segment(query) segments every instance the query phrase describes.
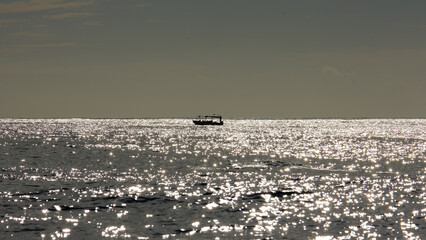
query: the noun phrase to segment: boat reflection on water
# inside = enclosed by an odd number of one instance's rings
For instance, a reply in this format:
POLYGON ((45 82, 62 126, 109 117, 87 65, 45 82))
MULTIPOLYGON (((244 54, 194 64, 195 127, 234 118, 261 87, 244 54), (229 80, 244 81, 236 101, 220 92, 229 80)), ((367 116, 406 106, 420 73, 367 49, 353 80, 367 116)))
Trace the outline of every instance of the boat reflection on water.
POLYGON ((222 116, 218 115, 207 115, 205 116, 197 116, 199 117, 192 122, 196 125, 223 125, 223 123, 222 116))

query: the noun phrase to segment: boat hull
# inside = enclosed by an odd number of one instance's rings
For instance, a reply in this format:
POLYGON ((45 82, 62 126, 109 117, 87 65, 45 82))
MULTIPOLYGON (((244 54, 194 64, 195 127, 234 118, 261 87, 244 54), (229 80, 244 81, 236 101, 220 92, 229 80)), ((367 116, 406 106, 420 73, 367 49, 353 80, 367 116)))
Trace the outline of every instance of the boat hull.
POLYGON ((193 123, 196 125, 223 125, 223 121, 219 122, 213 121, 197 120, 193 120, 193 123))

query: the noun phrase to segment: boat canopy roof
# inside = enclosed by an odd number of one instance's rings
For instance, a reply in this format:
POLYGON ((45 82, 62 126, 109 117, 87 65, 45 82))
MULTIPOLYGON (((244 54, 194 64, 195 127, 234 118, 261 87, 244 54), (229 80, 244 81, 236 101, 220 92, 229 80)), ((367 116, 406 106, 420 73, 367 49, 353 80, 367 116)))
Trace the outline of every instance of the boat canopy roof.
POLYGON ((209 115, 201 116, 201 115, 197 117, 202 118, 216 118, 220 119, 223 117, 219 115, 209 115))

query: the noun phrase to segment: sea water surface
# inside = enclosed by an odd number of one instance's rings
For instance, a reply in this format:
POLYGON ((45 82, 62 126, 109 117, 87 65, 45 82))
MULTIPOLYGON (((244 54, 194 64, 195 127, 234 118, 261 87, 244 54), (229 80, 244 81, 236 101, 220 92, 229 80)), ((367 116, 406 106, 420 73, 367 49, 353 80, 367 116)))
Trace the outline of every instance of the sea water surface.
POLYGON ((0 239, 203 239, 387 239, 426 239, 426 173, 426 120, 410 119, 328 120, 226 120, 224 126, 196 126, 188 119, 106 119, 0 119, 0 239))

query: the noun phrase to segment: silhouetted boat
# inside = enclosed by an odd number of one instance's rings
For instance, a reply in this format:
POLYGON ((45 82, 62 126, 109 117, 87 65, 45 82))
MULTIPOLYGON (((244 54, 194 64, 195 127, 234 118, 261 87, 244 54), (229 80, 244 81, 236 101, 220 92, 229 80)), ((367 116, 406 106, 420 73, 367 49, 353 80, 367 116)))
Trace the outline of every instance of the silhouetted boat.
POLYGON ((193 120, 193 123, 196 125, 223 125, 223 123, 222 116, 214 115, 208 115, 204 116, 198 116, 198 119, 193 120))

